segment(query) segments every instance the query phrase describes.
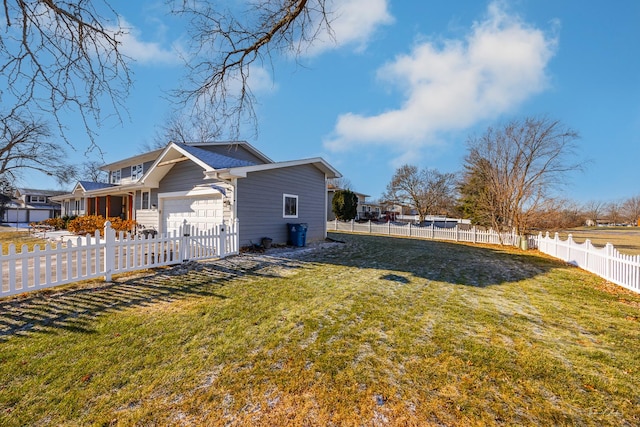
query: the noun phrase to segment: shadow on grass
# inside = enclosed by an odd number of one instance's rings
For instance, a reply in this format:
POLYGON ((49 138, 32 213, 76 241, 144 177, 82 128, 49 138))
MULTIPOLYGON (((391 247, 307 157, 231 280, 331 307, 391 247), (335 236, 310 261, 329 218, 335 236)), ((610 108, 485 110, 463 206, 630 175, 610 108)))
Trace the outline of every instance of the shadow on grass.
POLYGON ((515 282, 535 277, 557 267, 559 263, 507 247, 480 246, 419 239, 393 237, 331 233, 330 236, 346 243, 335 251, 318 256, 316 261, 365 269, 376 269, 400 273, 382 273, 381 279, 399 282, 401 277, 406 282, 406 274, 430 280, 468 286, 483 287, 515 282))
POLYGON ((287 261, 253 256, 245 256, 207 262, 191 262, 169 268, 155 270, 150 274, 129 279, 125 277, 113 283, 99 282, 55 288, 7 299, 0 301, 0 343, 11 336, 33 333, 52 333, 57 329, 90 334, 95 332, 92 327, 95 318, 104 313, 151 305, 160 302, 168 302, 195 297, 227 298, 218 291, 226 282, 244 276, 265 277, 276 277, 271 267, 286 268, 299 268, 301 263, 291 260, 287 261))

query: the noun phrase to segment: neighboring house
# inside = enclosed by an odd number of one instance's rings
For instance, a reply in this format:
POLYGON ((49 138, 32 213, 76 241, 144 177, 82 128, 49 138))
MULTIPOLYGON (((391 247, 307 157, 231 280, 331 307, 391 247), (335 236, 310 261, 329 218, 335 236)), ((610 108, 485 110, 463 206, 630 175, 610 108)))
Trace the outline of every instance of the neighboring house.
MULTIPOLYGON (((358 197, 358 206, 356 216, 356 220, 377 220, 380 215, 380 206, 376 204, 366 202, 366 199, 369 195, 352 191, 358 197)), ((335 215, 333 211, 333 197, 336 191, 343 190, 331 184, 327 184, 327 217, 329 221, 335 220, 335 215)))
POLYGON ((83 215, 98 214, 107 217, 119 216, 124 219, 133 219, 141 226, 154 229, 161 233, 176 233, 184 221, 205 231, 224 221, 239 220, 239 245, 244 246, 260 242, 263 237, 271 237, 274 243, 287 243, 287 223, 308 223, 307 242, 326 238, 326 180, 342 176, 322 158, 274 162, 248 143, 243 141, 218 143, 170 143, 163 149, 143 154, 106 165, 102 169, 109 171, 109 184, 80 181, 71 193, 56 198, 62 205, 63 215, 83 215))
POLYGON ((14 191, 12 199, 5 206, 2 222, 13 223, 25 223, 38 222, 61 215, 61 208, 59 204, 51 201, 51 198, 65 193, 61 191, 55 191, 23 188, 19 188, 14 191))

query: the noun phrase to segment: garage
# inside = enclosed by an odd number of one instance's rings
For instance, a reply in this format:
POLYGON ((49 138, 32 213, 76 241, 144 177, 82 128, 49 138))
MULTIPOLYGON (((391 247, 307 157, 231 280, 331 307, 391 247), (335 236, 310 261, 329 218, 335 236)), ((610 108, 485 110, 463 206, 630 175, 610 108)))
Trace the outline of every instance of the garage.
POLYGON ((200 231, 210 230, 223 221, 223 205, 221 195, 206 195, 208 196, 192 197, 166 198, 162 199, 162 218, 163 230, 172 236, 173 232, 179 233, 185 219, 189 225, 194 226, 200 231))

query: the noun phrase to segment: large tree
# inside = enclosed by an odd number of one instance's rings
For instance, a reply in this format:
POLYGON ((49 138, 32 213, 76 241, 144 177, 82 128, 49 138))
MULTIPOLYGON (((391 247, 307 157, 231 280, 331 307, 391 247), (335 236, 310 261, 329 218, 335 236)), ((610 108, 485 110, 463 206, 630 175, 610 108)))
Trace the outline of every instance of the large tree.
POLYGON ((634 196, 627 199, 623 202, 621 207, 622 213, 626 221, 634 225, 639 225, 640 217, 640 195, 634 196))
MULTIPOLYGON (((111 0, 3 0, 5 30, 0 36, 0 102, 8 108, 4 118, 12 117, 25 108, 37 115, 43 113, 53 118, 61 135, 65 135, 70 124, 64 122, 62 115, 72 111, 79 113, 91 141, 91 148, 101 148, 94 145, 96 129, 107 115, 126 113, 126 98, 132 83, 129 61, 120 48, 128 30, 122 28, 115 2, 111 0)), ((172 13, 182 18, 190 33, 191 48, 183 54, 188 68, 183 87, 176 89, 177 98, 191 115, 210 115, 215 126, 209 128, 209 133, 218 135, 222 132, 232 138, 239 136, 241 126, 248 120, 255 125, 254 98, 250 85, 251 75, 259 67, 270 64, 272 54, 297 55, 322 33, 332 33, 324 0, 249 0, 245 2, 218 2, 210 0, 165 0, 172 13)), ((78 141, 68 141, 73 147, 78 141)))
POLYGON ((461 185, 462 197, 473 201, 474 205, 473 212, 475 216, 484 218, 496 230, 514 229, 521 233, 527 230, 530 217, 543 206, 546 201, 554 196, 554 189, 564 182, 567 173, 581 168, 582 164, 577 158, 577 144, 578 134, 558 121, 545 117, 529 117, 521 120, 514 120, 496 128, 491 127, 480 137, 471 137, 468 142, 468 153, 465 159, 465 179, 468 185, 461 185))
POLYGON ((455 197, 455 175, 451 173, 442 173, 435 169, 420 169, 413 165, 405 164, 396 170, 389 183, 383 197, 390 202, 414 208, 418 214, 421 223, 427 215, 447 214, 451 211, 455 197))
POLYGON ((14 184, 27 171, 38 171, 54 177, 60 183, 65 183, 74 178, 76 170, 65 162, 64 147, 52 140, 52 135, 49 125, 45 122, 23 113, 5 116, 0 115, 0 178, 14 184))

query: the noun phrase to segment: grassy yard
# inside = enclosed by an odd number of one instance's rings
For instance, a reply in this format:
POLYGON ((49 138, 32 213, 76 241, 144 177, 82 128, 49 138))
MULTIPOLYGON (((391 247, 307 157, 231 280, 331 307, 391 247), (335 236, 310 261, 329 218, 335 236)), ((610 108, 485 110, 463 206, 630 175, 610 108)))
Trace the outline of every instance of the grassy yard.
POLYGON ((0 301, 0 426, 41 425, 355 425, 435 425, 640 425, 640 297, 584 272, 532 252, 407 239, 337 234, 346 243, 289 258, 245 255, 221 261, 177 267, 116 283, 40 294, 0 301))
POLYGON ((35 245, 39 245, 42 250, 46 243, 53 245, 51 242, 47 242, 42 239, 34 237, 26 230, 13 230, 7 227, 2 227, 0 234, 0 243, 2 246, 2 253, 7 255, 9 243, 15 244, 16 252, 22 252, 22 245, 27 245, 28 251, 32 251, 35 245))

